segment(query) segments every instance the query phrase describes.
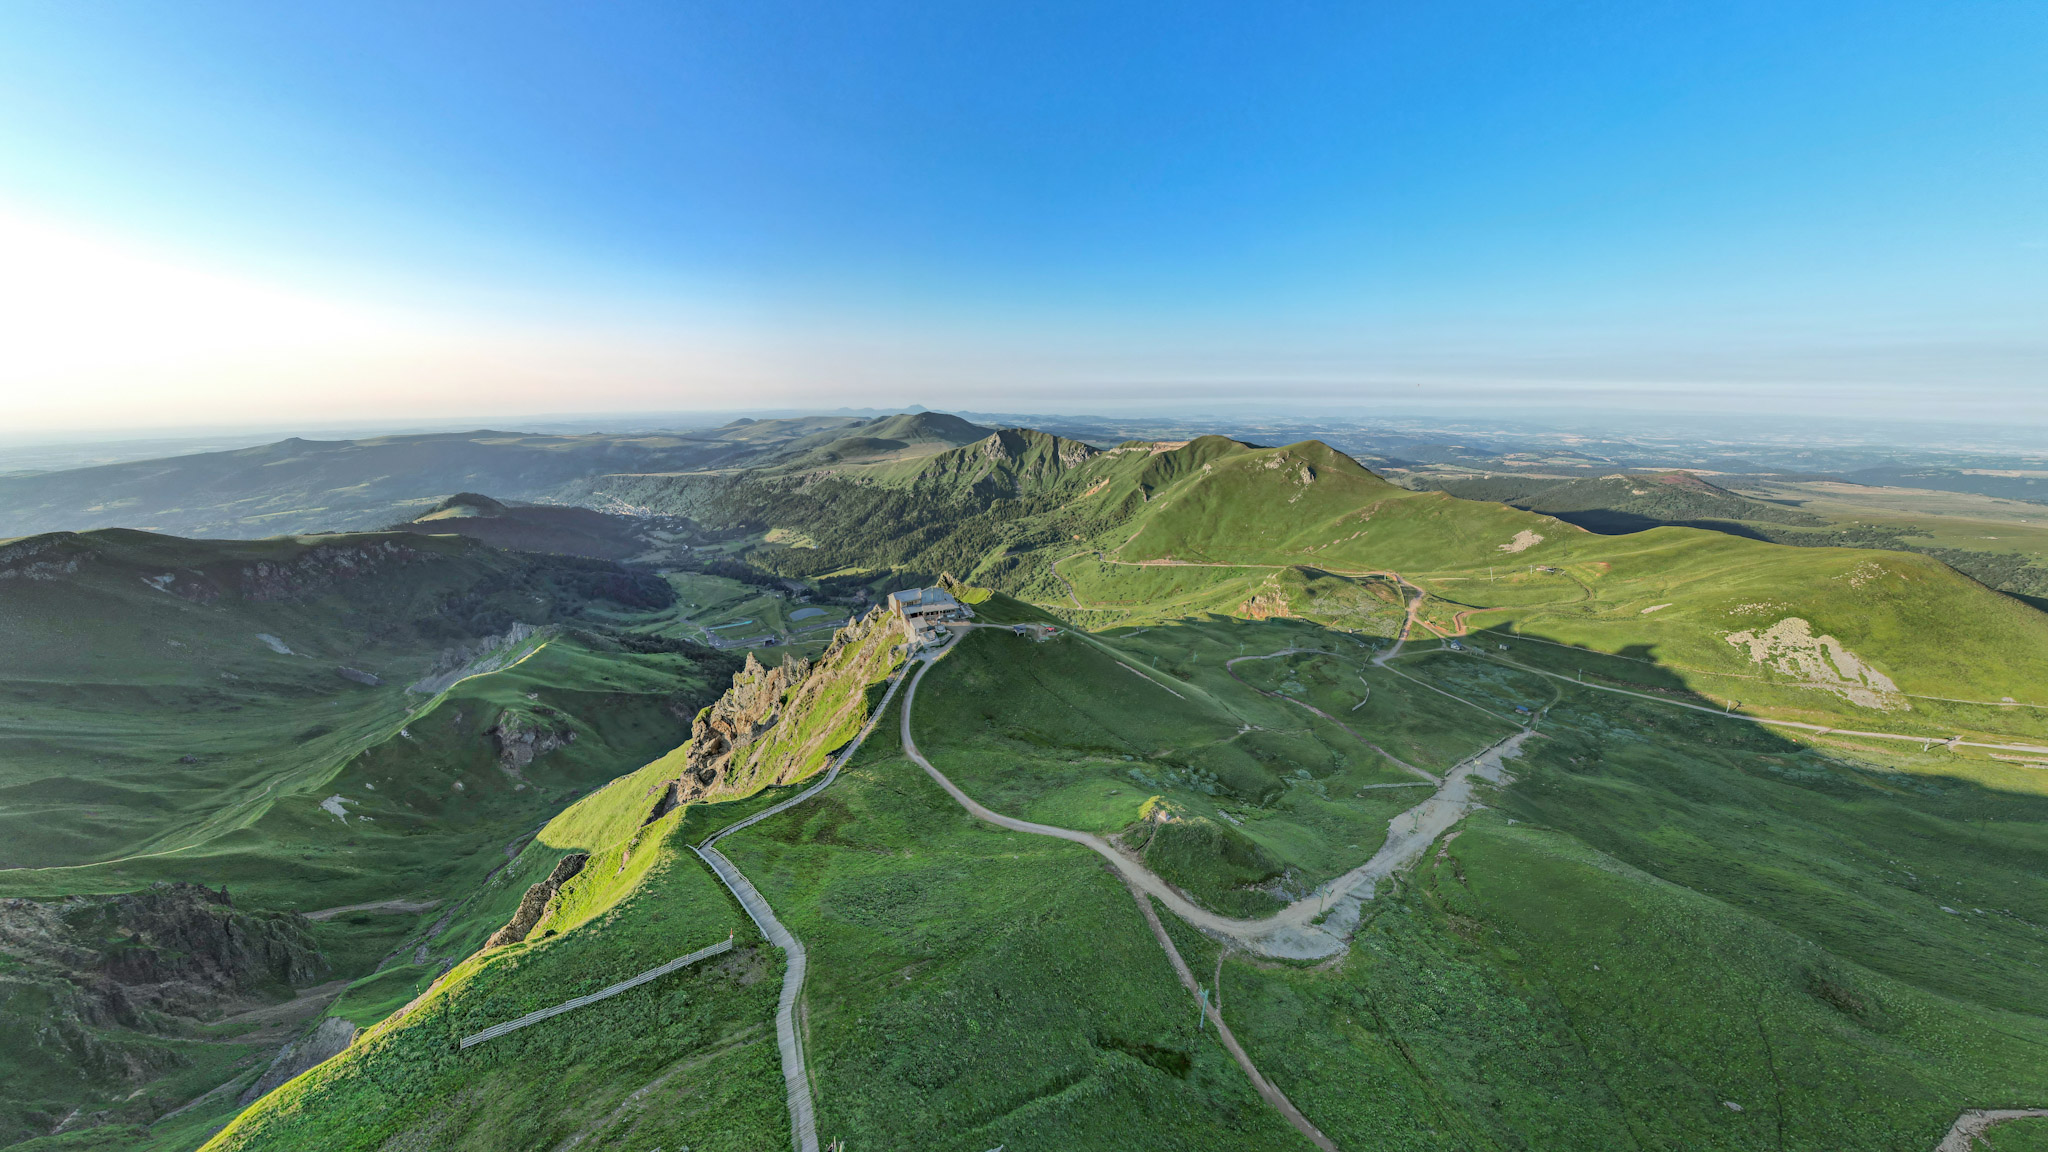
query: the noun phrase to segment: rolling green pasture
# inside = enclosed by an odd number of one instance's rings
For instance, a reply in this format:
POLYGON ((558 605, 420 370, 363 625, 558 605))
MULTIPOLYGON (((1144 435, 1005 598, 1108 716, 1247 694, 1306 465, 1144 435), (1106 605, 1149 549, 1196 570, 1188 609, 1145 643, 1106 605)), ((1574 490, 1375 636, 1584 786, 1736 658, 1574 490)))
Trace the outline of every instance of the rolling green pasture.
MULTIPOLYGON (((1599 650, 1643 656, 1711 683, 1701 688, 1794 718, 1823 715, 1931 732, 1954 729, 2025 738, 2048 736, 2048 710, 2000 707, 2004 698, 2048 706, 2048 616, 1919 554, 1846 548, 1793 548, 1701 530, 1666 527, 1624 536, 1597 536, 1554 519, 1496 505, 1398 489, 1314 442, 1277 449, 1201 448, 1207 459, 1166 476, 1128 522, 1101 529, 1094 542, 1114 564, 1080 555, 1060 562, 1061 592, 1095 611, 1127 613, 1132 623, 1201 611, 1266 614, 1252 598, 1254 571, 1294 568, 1302 585, 1393 570, 1431 593, 1429 619, 1447 628, 1470 611, 1478 623, 1599 650), (1889 677, 1910 700, 1911 711, 1880 712, 1807 687, 1756 664, 1725 636, 1797 616, 1889 677), (1135 615, 1146 598, 1159 598, 1158 611, 1142 620, 1135 615), (1181 566, 1141 566, 1138 562, 1171 560, 1181 566)), ((1350 628, 1336 611, 1318 609, 1304 591, 1277 612, 1380 635, 1383 627, 1350 628)))
POLYGON ((657 614, 633 614, 621 621, 636 630, 705 644, 726 643, 767 634, 789 638, 788 649, 815 658, 850 612, 846 605, 823 602, 802 605, 788 596, 731 578, 698 572, 676 571, 664 573, 664 578, 675 590, 679 599, 673 607, 657 614), (795 620, 792 615, 816 608, 818 612, 795 620))
POLYGON ((899 752, 892 713, 832 788, 815 800, 722 842, 721 848, 755 881, 810 952, 806 1005, 820 1141, 843 1140, 849 1149, 1051 1150, 1311 1147, 1259 1101, 1211 1032, 1198 1030, 1196 1012, 1122 885, 1078 846, 990 828, 967 816, 899 752))
MULTIPOLYGON (((1219 623, 1159 628, 1109 641, 1070 637, 1041 645, 1007 633, 976 630, 924 680, 916 720, 920 746, 957 783, 993 809, 1027 819, 1111 835, 1126 830, 1160 873, 1215 909, 1237 915, 1261 915, 1370 857, 1385 838, 1388 820, 1429 794, 1424 782, 1386 759, 1364 740, 1373 740, 1418 768, 1439 773, 1513 727, 1502 723, 1491 737, 1475 738, 1470 726, 1444 726, 1405 708, 1418 689, 1397 677, 1375 671, 1381 701, 1343 727, 1237 681, 1223 665, 1244 647, 1286 648, 1301 632, 1282 625, 1219 623), (1190 852, 1178 843, 1191 838, 1202 847, 1190 852)), ((1237 665, 1271 673, 1266 660, 1237 665)))

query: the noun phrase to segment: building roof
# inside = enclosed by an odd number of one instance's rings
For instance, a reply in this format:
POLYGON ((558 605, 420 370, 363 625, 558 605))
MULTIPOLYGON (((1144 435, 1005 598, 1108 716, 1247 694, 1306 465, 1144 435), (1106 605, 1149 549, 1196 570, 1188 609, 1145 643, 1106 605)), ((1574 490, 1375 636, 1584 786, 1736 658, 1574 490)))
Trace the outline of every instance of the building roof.
POLYGON ((956 607, 958 603, 951 594, 939 587, 906 589, 891 593, 889 599, 891 606, 900 611, 907 609, 932 610, 956 607))

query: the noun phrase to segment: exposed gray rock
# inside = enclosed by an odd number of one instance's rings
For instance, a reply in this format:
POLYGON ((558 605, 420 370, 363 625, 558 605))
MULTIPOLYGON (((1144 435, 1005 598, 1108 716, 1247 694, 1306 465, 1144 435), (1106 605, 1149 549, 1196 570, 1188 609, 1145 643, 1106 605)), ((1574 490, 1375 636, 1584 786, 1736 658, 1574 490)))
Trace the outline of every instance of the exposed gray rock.
POLYGON ((487 949, 523 941, 541 919, 550 901, 562 885, 580 872, 589 859, 587 853, 573 853, 564 857, 546 879, 529 887, 512 919, 488 939, 483 947, 487 949))

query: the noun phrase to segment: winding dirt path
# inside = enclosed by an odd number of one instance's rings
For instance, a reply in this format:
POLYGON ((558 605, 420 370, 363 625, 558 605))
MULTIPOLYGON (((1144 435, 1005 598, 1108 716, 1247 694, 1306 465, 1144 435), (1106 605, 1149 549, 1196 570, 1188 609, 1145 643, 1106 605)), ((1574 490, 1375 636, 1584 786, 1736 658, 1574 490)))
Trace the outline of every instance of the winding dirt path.
POLYGON ((905 754, 971 815, 1005 829, 1066 840, 1086 847, 1104 857, 1127 882, 1156 899, 1189 924, 1263 956, 1293 959, 1321 959, 1341 953, 1366 901, 1371 899, 1378 883, 1417 862, 1432 841, 1478 806, 1474 796, 1475 780, 1498 783, 1506 779, 1504 760, 1515 755, 1532 732, 1523 729, 1454 767, 1429 798, 1390 820, 1387 840, 1369 860, 1267 918, 1249 920, 1226 917, 1202 908, 1139 862, 1094 834, 1004 816, 978 803, 941 772, 918 749, 911 728, 916 693, 924 674, 958 642, 957 638, 923 659, 916 673, 910 677, 901 714, 901 738, 905 754))
POLYGON ((1972 1109, 1963 1112, 1934 1152, 1971 1152, 1981 1146, 1979 1141, 1990 1128, 2005 1121, 2032 1118, 2048 1118, 2048 1109, 1972 1109))

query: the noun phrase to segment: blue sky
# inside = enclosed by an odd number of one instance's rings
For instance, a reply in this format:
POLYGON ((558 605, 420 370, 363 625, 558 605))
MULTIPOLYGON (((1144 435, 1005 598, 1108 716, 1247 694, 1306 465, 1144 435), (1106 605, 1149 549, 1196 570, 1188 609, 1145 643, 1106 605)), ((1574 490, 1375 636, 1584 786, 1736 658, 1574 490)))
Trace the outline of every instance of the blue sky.
POLYGON ((251 419, 903 402, 1029 411, 1265 401, 1307 411, 1405 403, 1781 408, 2048 419, 2048 8, 2036 3, 1074 4, 23 3, 0 11, 0 303, 14 303, 22 353, 0 352, 0 378, 20 421, 86 427, 117 409, 135 424, 251 419))

